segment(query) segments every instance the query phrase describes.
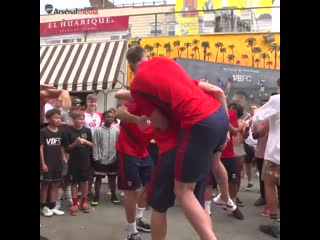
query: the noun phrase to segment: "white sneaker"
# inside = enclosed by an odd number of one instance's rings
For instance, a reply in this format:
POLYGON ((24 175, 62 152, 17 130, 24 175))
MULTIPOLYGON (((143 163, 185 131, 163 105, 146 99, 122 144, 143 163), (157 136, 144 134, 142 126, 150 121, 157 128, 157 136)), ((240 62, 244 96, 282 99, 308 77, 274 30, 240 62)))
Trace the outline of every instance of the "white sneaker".
POLYGON ((42 213, 45 217, 49 217, 53 215, 53 213, 48 207, 44 207, 44 209, 43 207, 41 211, 42 213))
POLYGON ((123 197, 125 196, 125 193, 124 192, 120 192, 120 196, 123 197))
POLYGON ((233 212, 237 207, 235 203, 229 198, 228 202, 226 202, 222 200, 221 199, 221 195, 220 193, 217 197, 213 198, 213 201, 215 204, 224 208, 226 207, 227 210, 233 212))
POLYGON ((54 208, 50 210, 54 213, 52 214, 54 214, 58 216, 61 216, 65 214, 65 212, 58 209, 58 208, 54 208))
POLYGON ((108 191, 107 194, 107 196, 111 196, 111 191, 108 191))

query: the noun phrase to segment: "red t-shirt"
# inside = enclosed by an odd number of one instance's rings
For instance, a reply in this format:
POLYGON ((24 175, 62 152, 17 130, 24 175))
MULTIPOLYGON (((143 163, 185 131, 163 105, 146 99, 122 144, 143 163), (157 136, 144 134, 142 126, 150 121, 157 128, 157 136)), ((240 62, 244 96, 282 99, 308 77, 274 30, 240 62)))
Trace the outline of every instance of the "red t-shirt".
POLYGON ((161 155, 174 148, 177 146, 177 142, 178 136, 179 127, 176 125, 177 126, 172 126, 165 130, 155 130, 154 135, 154 139, 159 149, 159 154, 161 155))
MULTIPOLYGON (((221 158, 231 158, 235 157, 234 153, 233 138, 230 134, 230 138, 222 152, 221 158)), ((235 111, 229 109, 228 112, 230 122, 233 127, 238 127, 237 119, 237 115, 235 111)))
POLYGON ((173 60, 162 57, 156 57, 148 61, 142 62, 139 66, 131 85, 131 94, 145 115, 149 116, 156 109, 160 109, 169 119, 178 123, 181 128, 189 127, 202 120, 217 110, 221 105, 218 101, 208 95, 195 84, 193 80, 178 63, 173 60))
MULTIPOLYGON (((116 144, 116 148, 119 152, 140 158, 145 158, 148 154, 148 149, 149 143, 152 138, 153 128, 152 126, 145 130, 140 129, 136 124, 123 122, 121 120, 120 127, 120 133, 116 144)), ((130 113, 138 116, 142 115, 141 112, 136 103, 128 101, 127 100, 124 104, 128 109, 130 113)))

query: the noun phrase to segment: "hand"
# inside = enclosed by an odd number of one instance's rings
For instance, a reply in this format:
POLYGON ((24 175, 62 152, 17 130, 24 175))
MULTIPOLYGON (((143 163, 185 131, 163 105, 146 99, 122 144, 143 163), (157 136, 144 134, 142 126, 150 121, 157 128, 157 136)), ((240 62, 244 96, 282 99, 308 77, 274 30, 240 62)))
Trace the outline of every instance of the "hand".
POLYGON ((57 89, 52 85, 44 84, 40 84, 40 90, 53 89, 57 89))
POLYGON ((46 164, 43 164, 42 166, 42 170, 44 173, 48 172, 48 168, 46 164))
POLYGON ((150 126, 151 122, 147 116, 143 115, 139 118, 139 120, 137 124, 142 130, 144 130, 148 128, 150 126))
POLYGON ((126 116, 126 112, 127 112, 125 107, 123 106, 121 106, 117 108, 116 111, 115 117, 121 119, 122 119, 126 116))
POLYGON ((78 140, 80 144, 85 144, 86 141, 87 140, 79 137, 78 139, 80 140, 78 140))

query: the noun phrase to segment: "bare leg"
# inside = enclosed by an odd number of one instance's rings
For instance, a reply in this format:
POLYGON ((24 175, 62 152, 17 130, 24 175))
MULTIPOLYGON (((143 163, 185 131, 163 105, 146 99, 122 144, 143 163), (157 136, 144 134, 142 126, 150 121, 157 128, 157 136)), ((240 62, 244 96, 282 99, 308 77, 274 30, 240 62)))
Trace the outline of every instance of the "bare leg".
POLYGON ((264 180, 265 186, 265 192, 267 204, 270 210, 270 214, 272 215, 276 215, 277 214, 278 204, 278 200, 276 190, 277 180, 274 176, 267 173, 266 172, 264 180))
POLYGON ((221 152, 217 152, 212 155, 212 171, 216 179, 217 183, 219 186, 221 194, 221 200, 227 202, 230 197, 229 194, 228 177, 227 172, 224 166, 221 162, 221 152))
POLYGON ((205 208, 206 214, 207 212, 210 216, 211 214, 211 206, 212 198, 213 190, 212 186, 208 185, 206 186, 205 195, 205 208))
POLYGON ((49 185, 47 182, 43 182, 41 183, 40 194, 40 201, 41 205, 45 205, 47 202, 48 193, 49 185))
POLYGON ((58 193, 58 188, 60 184, 60 182, 53 182, 55 183, 51 183, 51 186, 49 194, 50 196, 49 195, 50 201, 51 203, 55 203, 57 201, 58 193))
POLYGON ((245 163, 246 167, 246 174, 248 178, 248 183, 251 183, 252 177, 252 164, 250 163, 245 163))
POLYGON ((162 213, 152 209, 151 218, 151 229, 152 227, 151 238, 153 240, 165 240, 167 232, 167 223, 166 212, 162 213))
POLYGON ((195 183, 183 183, 179 181, 175 180, 174 192, 183 210, 186 217, 189 221, 202 240, 216 240, 216 237, 212 229, 211 222, 208 217, 204 210, 197 199, 194 194, 194 190, 196 185, 195 183))
POLYGON ((130 224, 135 222, 136 212, 136 206, 138 198, 138 191, 134 191, 130 190, 129 191, 125 191, 125 198, 124 196, 125 204, 125 210, 127 222, 130 224))

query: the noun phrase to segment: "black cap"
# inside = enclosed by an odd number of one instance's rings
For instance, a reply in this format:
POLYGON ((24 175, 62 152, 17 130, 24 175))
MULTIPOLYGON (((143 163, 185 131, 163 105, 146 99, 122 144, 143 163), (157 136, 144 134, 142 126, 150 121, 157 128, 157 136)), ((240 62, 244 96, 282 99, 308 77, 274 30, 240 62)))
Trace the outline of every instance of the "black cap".
POLYGON ((72 98, 72 105, 75 106, 81 106, 82 101, 81 100, 81 99, 77 97, 73 97, 75 98, 72 98))

